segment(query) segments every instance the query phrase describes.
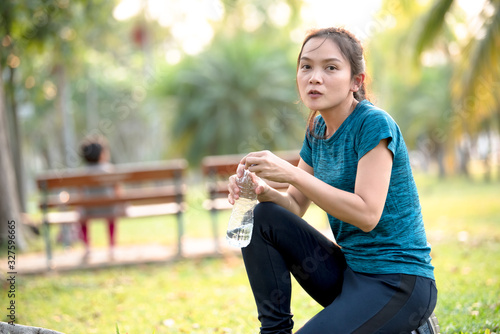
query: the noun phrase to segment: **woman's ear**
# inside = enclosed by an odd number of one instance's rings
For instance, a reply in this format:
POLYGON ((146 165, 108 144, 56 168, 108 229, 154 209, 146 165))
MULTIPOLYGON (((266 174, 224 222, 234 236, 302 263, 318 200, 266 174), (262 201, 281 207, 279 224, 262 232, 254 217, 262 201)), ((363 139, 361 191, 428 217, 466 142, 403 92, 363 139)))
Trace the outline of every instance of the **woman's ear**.
POLYGON ((352 80, 351 91, 353 92, 357 92, 362 86, 365 79, 365 73, 361 73, 359 74, 354 76, 352 80))

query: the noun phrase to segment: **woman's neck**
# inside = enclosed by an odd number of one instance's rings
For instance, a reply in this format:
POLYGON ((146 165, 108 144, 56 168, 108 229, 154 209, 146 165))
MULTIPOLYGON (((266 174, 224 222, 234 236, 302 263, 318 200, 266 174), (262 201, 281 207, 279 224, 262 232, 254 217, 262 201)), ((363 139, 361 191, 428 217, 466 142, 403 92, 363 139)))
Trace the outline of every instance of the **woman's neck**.
POLYGON ((324 120, 326 125, 326 129, 325 136, 327 138, 331 137, 338 129, 347 118, 353 111, 358 103, 358 101, 354 98, 348 99, 342 104, 338 106, 334 109, 331 109, 327 111, 319 111, 324 120))

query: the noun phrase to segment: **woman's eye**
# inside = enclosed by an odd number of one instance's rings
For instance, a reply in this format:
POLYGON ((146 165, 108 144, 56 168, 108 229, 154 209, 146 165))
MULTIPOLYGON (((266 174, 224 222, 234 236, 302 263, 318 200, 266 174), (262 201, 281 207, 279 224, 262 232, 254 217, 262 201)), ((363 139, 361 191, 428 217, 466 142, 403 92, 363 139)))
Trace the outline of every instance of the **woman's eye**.
POLYGON ((306 70, 311 68, 310 65, 305 64, 301 66, 301 69, 305 69, 306 70))
POLYGON ((327 69, 332 71, 336 69, 336 67, 332 65, 328 66, 327 65, 327 69))

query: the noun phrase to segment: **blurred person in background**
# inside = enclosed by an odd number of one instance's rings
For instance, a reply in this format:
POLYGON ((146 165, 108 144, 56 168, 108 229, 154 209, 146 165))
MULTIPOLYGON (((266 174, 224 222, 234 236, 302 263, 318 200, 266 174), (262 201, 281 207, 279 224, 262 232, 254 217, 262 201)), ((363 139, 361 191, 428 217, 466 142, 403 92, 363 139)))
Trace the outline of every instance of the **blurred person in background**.
MULTIPOLYGON (((120 209, 118 205, 106 206, 84 207, 80 209, 80 217, 81 236, 85 246, 85 252, 82 261, 88 262, 90 254, 90 242, 88 224, 89 219, 101 218, 105 218, 108 226, 109 250, 109 256, 112 261, 114 258, 114 251, 116 236, 116 217, 120 209)), ((88 136, 83 140, 80 146, 80 153, 84 160, 89 173, 96 173, 111 172, 114 166, 110 163, 110 152, 107 140, 103 136, 88 136)), ((85 192, 86 196, 104 197, 108 196, 113 197, 120 192, 119 187, 111 186, 105 187, 86 187, 85 192)))

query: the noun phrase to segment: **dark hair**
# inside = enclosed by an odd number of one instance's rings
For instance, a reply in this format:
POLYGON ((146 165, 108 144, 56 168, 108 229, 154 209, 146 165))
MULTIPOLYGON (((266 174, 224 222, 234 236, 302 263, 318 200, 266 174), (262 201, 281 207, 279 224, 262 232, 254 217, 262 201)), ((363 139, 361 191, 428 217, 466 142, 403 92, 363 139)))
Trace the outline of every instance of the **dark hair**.
MULTIPOLYGON (((324 40, 330 39, 338 45, 343 56, 349 61, 351 69, 351 77, 365 72, 365 65, 363 48, 360 41, 350 32, 343 28, 337 28, 334 27, 328 28, 317 29, 309 31, 303 42, 297 61, 297 71, 302 55, 303 49, 306 43, 313 38, 324 38, 324 40)), ((366 99, 366 94, 364 81, 359 90, 353 93, 354 98, 359 101, 366 99)), ((308 120, 309 130, 312 131, 317 111, 311 110, 308 120)))
POLYGON ((107 144, 106 140, 102 137, 98 136, 92 136, 84 139, 80 147, 80 152, 84 160, 89 164, 96 164, 99 162, 102 152, 107 148, 107 144))

